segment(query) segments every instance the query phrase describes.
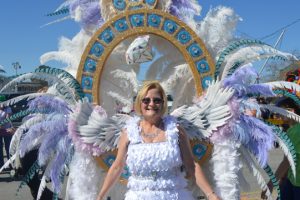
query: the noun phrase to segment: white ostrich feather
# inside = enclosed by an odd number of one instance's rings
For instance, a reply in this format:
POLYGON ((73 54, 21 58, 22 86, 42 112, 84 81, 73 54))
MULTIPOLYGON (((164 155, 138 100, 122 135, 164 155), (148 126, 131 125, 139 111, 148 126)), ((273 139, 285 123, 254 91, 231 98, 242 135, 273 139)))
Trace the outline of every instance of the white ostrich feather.
POLYGON ((243 63, 243 65, 250 63, 254 61, 261 60, 267 58, 278 56, 280 56, 286 58, 287 60, 291 59, 297 59, 293 55, 286 53, 281 52, 267 45, 254 45, 250 46, 239 49, 228 56, 225 59, 224 63, 226 63, 224 67, 221 69, 223 69, 222 74, 222 79, 226 78, 228 75, 230 71, 237 61, 243 63))
POLYGON ((41 197, 44 190, 45 190, 47 182, 46 181, 47 178, 45 174, 44 174, 40 182, 40 183, 37 195, 36 200, 40 200, 41 197))
POLYGON ((16 157, 16 154, 14 154, 14 155, 9 158, 11 159, 9 159, 5 162, 3 166, 2 165, 0 169, 0 173, 6 168, 7 168, 12 164, 16 157))
POLYGON ((278 88, 279 89, 286 89, 293 90, 299 92, 300 92, 300 86, 297 84, 293 82, 281 81, 275 81, 271 82, 263 83, 263 84, 270 86, 274 89, 278 88))
POLYGON ((70 52, 64 51, 51 51, 53 52, 48 52, 42 55, 40 59, 40 62, 43 64, 47 63, 47 62, 55 60, 60 62, 65 63, 72 66, 73 65, 78 64, 74 56, 70 52))
POLYGON ((90 39, 91 35, 86 32, 87 31, 82 30, 74 36, 71 40, 65 37, 62 37, 59 42, 59 46, 58 51, 48 52, 44 54, 40 57, 40 60, 41 64, 46 64, 47 62, 55 60, 56 61, 62 62, 67 64, 67 67, 66 71, 67 71, 74 76, 76 76, 77 75, 73 73, 77 71, 79 65, 81 56, 87 44, 90 39))
POLYGON ((14 154, 16 153, 18 154, 19 145, 21 137, 24 131, 29 129, 31 126, 36 124, 39 123, 44 120, 44 115, 40 114, 37 114, 37 115, 29 119, 23 123, 21 124, 23 125, 19 126, 13 135, 11 141, 9 150, 10 154, 14 154))
POLYGON ((99 191, 99 186, 103 180, 105 176, 104 172, 98 167, 94 159, 91 154, 83 153, 76 150, 70 165, 70 172, 68 182, 69 187, 67 191, 66 190, 68 196, 67 200, 75 199, 90 200, 95 200, 99 191))
POLYGON ((262 191, 266 191, 266 195, 268 199, 268 200, 272 200, 273 199, 270 191, 264 178, 261 173, 258 169, 260 168, 256 162, 251 156, 247 150, 242 146, 240 149, 241 154, 245 162, 244 162, 250 171, 256 178, 259 185, 262 190, 262 191))
POLYGON ((216 186, 215 191, 222 200, 227 200, 240 199, 240 190, 239 179, 238 175, 240 170, 242 166, 240 159, 240 155, 238 150, 241 144, 229 138, 221 142, 215 143, 214 146, 211 160, 210 161, 212 164, 212 168, 214 176, 214 181, 216 186))
POLYGON ((137 76, 136 72, 132 69, 128 72, 127 72, 123 70, 117 69, 112 71, 111 70, 111 74, 116 78, 118 78, 126 81, 123 81, 124 84, 119 85, 125 89, 125 90, 130 89, 134 90, 133 91, 133 93, 137 93, 138 89, 138 83, 137 76))
POLYGON ((51 94, 41 93, 31 93, 29 94, 21 95, 17 97, 1 102, 0 105, 6 106, 10 106, 15 104, 21 101, 26 99, 28 101, 35 98, 39 96, 47 95, 51 95, 52 96, 51 94))
POLYGON ((105 21, 109 20, 110 19, 116 15, 117 13, 117 12, 114 7, 113 5, 113 1, 109 0, 99 0, 100 7, 101 11, 101 15, 105 21))
POLYGON ((161 10, 165 12, 169 12, 170 6, 172 2, 172 0, 159 0, 157 3, 157 9, 161 10))
MULTIPOLYGON (((276 134, 275 136, 277 141, 281 149, 283 150, 284 154, 287 158, 291 167, 293 175, 294 175, 295 178, 296 176, 296 164, 300 164, 299 163, 295 163, 293 157, 293 156, 290 151, 288 147, 281 138, 279 138, 276 134)), ((297 162, 299 162, 298 159, 297 162)))
POLYGON ((196 32, 198 36, 202 39, 209 51, 212 55, 212 57, 216 57, 220 50, 224 49, 230 42, 234 40, 234 32, 236 28, 238 22, 243 20, 234 12, 232 8, 221 6, 216 7, 210 10, 202 21, 192 27, 196 32))
POLYGON ((167 80, 166 80, 161 83, 162 87, 166 90, 166 93, 171 93, 171 91, 177 86, 181 84, 178 84, 178 82, 181 78, 186 77, 191 77, 192 75, 188 67, 190 67, 186 64, 182 64, 174 67, 176 69, 172 72, 174 73, 170 75, 167 80))
POLYGON ((299 123, 300 123, 300 116, 296 114, 293 112, 287 110, 283 108, 271 105, 264 104, 260 104, 260 106, 262 109, 266 109, 273 113, 276 113, 286 117, 295 121, 299 123))
MULTIPOLYGON (((182 63, 182 59, 180 55, 177 56, 174 52, 170 53, 169 54, 170 50, 167 50, 168 54, 163 55, 156 59, 152 62, 151 63, 146 74, 147 79, 155 79, 158 73, 162 80, 167 78, 173 73, 172 66, 176 66, 179 64, 177 63, 182 63)), ((150 37, 153 38, 153 36, 150 37)), ((164 52, 162 53, 167 53, 165 52, 164 52)))
POLYGON ((51 85, 55 83, 58 86, 67 93, 68 96, 66 96, 75 102, 76 100, 74 94, 74 93, 71 88, 66 85, 62 80, 53 75, 42 73, 28 73, 26 74, 20 75, 20 76, 12 80, 3 87, 0 91, 1 92, 2 92, 12 87, 16 84, 22 81, 27 80, 34 79, 34 78, 42 80, 47 81, 49 85, 51 85))
POLYGON ((131 108, 133 104, 132 100, 129 97, 129 99, 126 97, 124 97, 117 93, 111 91, 107 93, 109 94, 108 95, 112 97, 114 99, 119 102, 124 106, 122 107, 127 107, 131 108))

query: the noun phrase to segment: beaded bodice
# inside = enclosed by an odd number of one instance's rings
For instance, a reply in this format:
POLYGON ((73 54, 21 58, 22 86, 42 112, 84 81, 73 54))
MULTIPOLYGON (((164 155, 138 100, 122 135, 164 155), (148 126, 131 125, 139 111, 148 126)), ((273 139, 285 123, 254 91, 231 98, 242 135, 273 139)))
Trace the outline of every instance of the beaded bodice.
MULTIPOLYGON (((139 118, 135 118, 127 124, 126 128, 128 136, 130 142, 128 148, 127 158, 126 162, 131 175, 127 186, 130 191, 139 191, 134 193, 134 195, 137 195, 136 198, 132 197, 127 199, 147 199, 146 197, 153 199, 178 199, 178 192, 181 189, 186 187, 186 181, 181 170, 182 160, 178 143, 178 130, 176 126, 176 119, 170 116, 163 118, 165 127, 166 141, 153 143, 144 143, 141 136, 141 129, 139 126, 139 118)), ((133 194, 128 192, 127 197, 133 194)))

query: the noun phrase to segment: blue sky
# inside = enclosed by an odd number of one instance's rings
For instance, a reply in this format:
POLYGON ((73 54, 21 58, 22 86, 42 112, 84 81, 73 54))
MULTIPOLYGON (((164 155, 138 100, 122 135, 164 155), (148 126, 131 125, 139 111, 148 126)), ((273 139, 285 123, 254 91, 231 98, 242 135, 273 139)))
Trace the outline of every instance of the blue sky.
MULTIPOLYGON (((18 61, 22 66, 18 73, 23 73, 33 71, 35 67, 40 66, 39 57, 44 53, 58 49, 58 41, 61 36, 72 38, 80 29, 79 25, 71 20, 68 20, 45 27, 41 26, 55 19, 51 17, 47 17, 46 14, 56 9, 64 0, 27 0, 23 1, 17 0, 11 0, 7 1, 1 1, 0 6, 0 22, 1 26, 0 49, 0 65, 4 66, 8 76, 15 74, 11 63, 18 61)), ((202 6, 202 15, 200 18, 205 16, 209 8, 221 5, 227 6, 233 8, 238 15, 243 18, 243 21, 239 22, 236 33, 245 37, 253 39, 260 39, 273 46, 280 34, 279 29, 295 22, 294 24, 288 27, 282 41, 278 47, 280 50, 290 52, 296 51, 300 52, 300 0, 294 0, 277 1, 271 0, 249 0, 245 1, 237 0, 207 0, 199 2, 202 6)))

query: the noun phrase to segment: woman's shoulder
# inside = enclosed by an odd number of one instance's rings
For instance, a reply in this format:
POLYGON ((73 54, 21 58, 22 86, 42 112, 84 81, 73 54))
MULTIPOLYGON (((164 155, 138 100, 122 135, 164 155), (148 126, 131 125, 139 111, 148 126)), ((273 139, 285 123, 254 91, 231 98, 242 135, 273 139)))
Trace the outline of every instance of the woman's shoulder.
POLYGON ((133 143, 138 142, 140 137, 139 136, 139 124, 140 120, 141 120, 139 116, 133 116, 133 117, 129 119, 126 123, 125 127, 124 128, 127 134, 127 136, 130 142, 133 143))

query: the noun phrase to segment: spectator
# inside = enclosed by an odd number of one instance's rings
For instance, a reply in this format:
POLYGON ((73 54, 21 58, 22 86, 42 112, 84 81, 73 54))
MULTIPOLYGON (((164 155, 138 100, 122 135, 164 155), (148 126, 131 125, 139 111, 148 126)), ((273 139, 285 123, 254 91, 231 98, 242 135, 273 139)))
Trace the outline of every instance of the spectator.
MULTIPOLYGON (((281 194, 281 199, 288 200, 294 200, 299 199, 300 195, 300 166, 298 163, 296 166, 296 177, 293 176, 288 160, 285 156, 282 161, 279 165, 275 173, 275 175, 279 181, 280 188, 281 194)), ((299 134, 300 128, 300 124, 298 123, 295 124, 293 120, 284 119, 285 123, 289 127, 287 131, 287 135, 288 135, 295 148, 296 154, 296 160, 299 161, 300 159, 300 139, 299 134)), ((287 98, 277 103, 277 106, 282 107, 299 115, 300 113, 299 107, 291 98, 287 98)), ((268 185, 272 193, 273 187, 271 181, 269 181, 268 185)), ((265 192, 267 191, 263 191, 261 195, 262 199, 266 199, 265 192)))
MULTIPOLYGON (((11 122, 10 122, 0 126, 0 167, 4 165, 4 160, 3 147, 3 143, 4 145, 7 159, 9 159, 9 150, 10 142, 12 138, 13 131, 13 127, 11 122)), ((12 112, 11 108, 9 107, 3 107, 1 104, 0 107, 0 121, 1 121, 10 116, 12 112)))

